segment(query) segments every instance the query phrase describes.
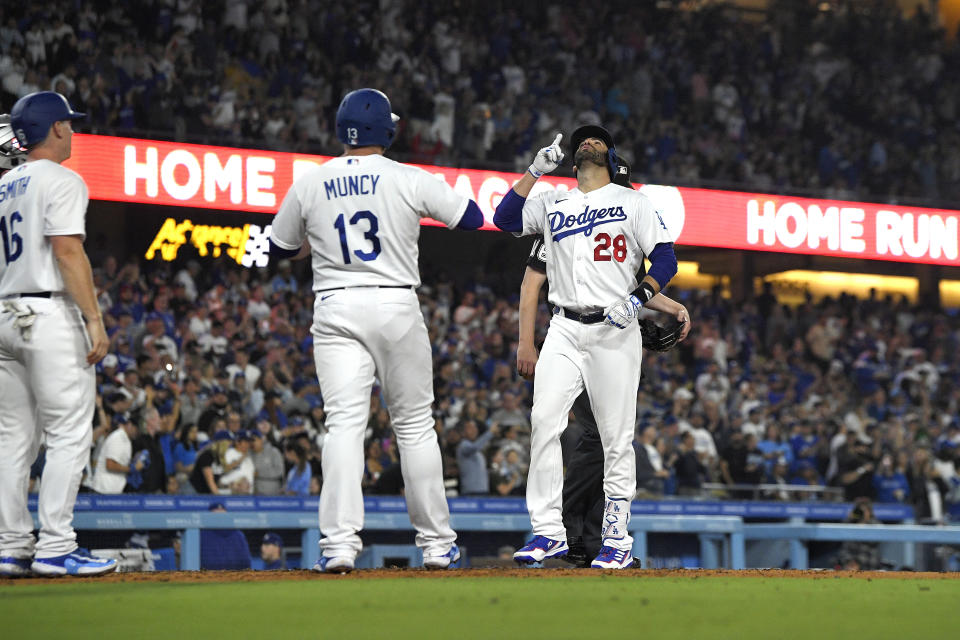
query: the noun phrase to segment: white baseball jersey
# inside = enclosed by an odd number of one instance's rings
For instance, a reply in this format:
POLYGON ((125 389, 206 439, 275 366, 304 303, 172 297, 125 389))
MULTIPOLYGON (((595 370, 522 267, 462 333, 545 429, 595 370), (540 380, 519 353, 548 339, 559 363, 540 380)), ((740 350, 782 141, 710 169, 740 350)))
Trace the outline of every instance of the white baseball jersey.
POLYGON ((431 217, 453 228, 458 224, 469 200, 458 194, 447 184, 421 169, 401 164, 380 155, 336 157, 301 178, 291 186, 272 225, 272 240, 279 247, 290 250, 300 248, 305 237, 311 245, 315 291, 352 286, 391 285, 419 285, 418 246, 421 218, 431 217))
POLYGON ((523 208, 523 235, 543 233, 546 252, 551 258, 547 263, 550 302, 579 312, 599 311, 633 291, 639 284, 637 274, 643 272, 643 262, 657 244, 672 241, 659 213, 647 197, 636 191, 612 183, 584 194, 577 188, 568 191, 550 190, 527 199, 523 208))
POLYGON ((88 192, 79 174, 48 160, 34 160, 18 167, 0 178, 0 457, 0 556, 48 558, 73 552, 77 547, 76 534, 72 526, 73 507, 83 470, 89 460, 95 399, 95 369, 85 362, 90 346, 79 309, 69 296, 20 297, 16 294, 65 291, 48 235, 83 235, 88 192), (39 535, 33 538, 34 521, 27 507, 26 489, 30 466, 37 455, 41 434, 47 449, 38 503, 39 535))
POLYGON ((80 176, 70 169, 48 160, 36 160, 20 165, 0 178, 0 296, 32 292, 63 292, 64 284, 47 236, 79 235, 85 237, 85 215, 88 202, 88 189, 80 176))

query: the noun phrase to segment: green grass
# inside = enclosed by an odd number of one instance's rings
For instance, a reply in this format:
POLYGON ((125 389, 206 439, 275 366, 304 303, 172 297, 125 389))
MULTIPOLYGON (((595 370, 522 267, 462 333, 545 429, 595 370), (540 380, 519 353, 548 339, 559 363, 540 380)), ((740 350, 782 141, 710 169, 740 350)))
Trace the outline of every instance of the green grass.
POLYGON ((281 640, 296 638, 450 638, 590 639, 657 638, 707 639, 720 638, 955 638, 960 620, 960 580, 712 578, 635 578, 598 576, 581 578, 325 579, 302 581, 192 584, 161 584, 151 583, 0 586, 0 617, 4 638, 123 638, 129 640, 144 638, 270 638, 281 640))

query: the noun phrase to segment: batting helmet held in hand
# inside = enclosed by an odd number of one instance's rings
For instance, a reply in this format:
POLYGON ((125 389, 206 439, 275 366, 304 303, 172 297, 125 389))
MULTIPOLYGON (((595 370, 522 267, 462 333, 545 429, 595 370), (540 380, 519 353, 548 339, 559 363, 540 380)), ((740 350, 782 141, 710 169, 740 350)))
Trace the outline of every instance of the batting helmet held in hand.
POLYGON ((350 92, 343 99, 337 111, 336 120, 337 137, 342 143, 353 146, 382 146, 385 150, 393 142, 399 117, 392 113, 390 102, 385 94, 375 89, 365 88, 350 92))
POLYGON ((56 122, 84 118, 86 114, 73 111, 65 97, 57 92, 49 91, 42 91, 29 94, 19 99, 11 111, 11 124, 21 146, 28 149, 44 141, 48 134, 51 126, 56 122))
POLYGON ((9 114, 2 114, 0 117, 0 172, 12 169, 26 161, 26 154, 20 147, 16 139, 10 120, 9 114))
POLYGON ((608 149, 607 156, 607 166, 612 181, 616 175, 617 163, 617 156, 615 150, 615 144, 611 135, 605 128, 595 125, 585 125, 576 129, 571 136, 571 151, 570 156, 575 161, 576 153, 583 141, 589 138, 596 138, 603 141, 606 145, 608 149))

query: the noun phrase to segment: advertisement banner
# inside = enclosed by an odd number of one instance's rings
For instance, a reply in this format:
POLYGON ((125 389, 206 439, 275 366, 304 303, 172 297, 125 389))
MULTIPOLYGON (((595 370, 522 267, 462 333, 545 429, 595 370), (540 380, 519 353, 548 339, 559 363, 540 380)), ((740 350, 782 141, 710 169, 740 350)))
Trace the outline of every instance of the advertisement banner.
MULTIPOLYGON (((655 204, 677 243, 683 245, 951 265, 960 264, 960 211, 911 207, 655 185, 637 185, 655 204)), ((293 181, 330 158, 325 156, 77 134, 73 142, 73 157, 66 164, 85 178, 92 199, 274 214, 293 181)), ((452 186, 458 193, 476 200, 487 220, 484 229, 495 229, 491 222, 496 205, 521 175, 517 173, 420 166, 452 186)), ((569 190, 576 186, 574 179, 545 176, 538 181, 532 195, 548 189, 569 190)), ((239 237, 233 247, 244 245, 239 237)))

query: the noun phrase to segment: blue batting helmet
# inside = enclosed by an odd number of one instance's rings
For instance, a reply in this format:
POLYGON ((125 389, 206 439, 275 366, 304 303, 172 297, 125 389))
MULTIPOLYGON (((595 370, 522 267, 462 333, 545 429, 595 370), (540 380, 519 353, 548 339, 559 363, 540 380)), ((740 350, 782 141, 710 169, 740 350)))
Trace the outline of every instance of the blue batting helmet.
POLYGON ((605 128, 595 125, 584 125, 575 130, 571 137, 571 158, 574 158, 580 146, 585 139, 590 138, 596 138, 603 141, 608 148, 607 157, 607 167, 612 181, 619 171, 618 164, 619 159, 615 151, 615 144, 612 136, 605 128))
POLYGON ((345 96, 339 106, 336 117, 337 137, 342 143, 353 146, 381 146, 387 149, 394 139, 398 117, 391 112, 390 101, 384 93, 375 89, 363 88, 349 93, 345 96))
POLYGON ((55 122, 83 118, 86 114, 73 111, 65 97, 57 92, 49 91, 42 91, 29 94, 21 98, 16 102, 11 111, 11 124, 19 142, 22 146, 29 149, 45 140, 51 127, 55 122))

